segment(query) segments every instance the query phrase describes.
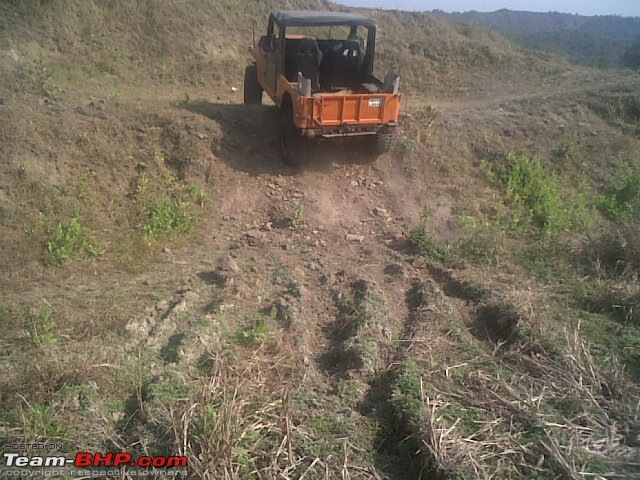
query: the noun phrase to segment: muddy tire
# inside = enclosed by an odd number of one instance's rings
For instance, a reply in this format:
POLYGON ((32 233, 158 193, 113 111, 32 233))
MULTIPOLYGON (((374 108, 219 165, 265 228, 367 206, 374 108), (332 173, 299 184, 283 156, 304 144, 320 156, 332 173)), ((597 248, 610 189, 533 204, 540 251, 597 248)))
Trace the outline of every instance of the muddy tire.
POLYGON ((389 152, 392 146, 394 138, 394 133, 378 133, 372 146, 372 152, 374 157, 378 157, 389 152))
POLYGON ((295 124, 293 120, 293 110, 290 102, 284 102, 280 114, 280 141, 282 158, 285 163, 292 166, 299 166, 306 160, 307 148, 306 140, 302 135, 301 131, 295 124))
POLYGON ((244 104, 249 105, 258 105, 262 103, 262 94, 263 90, 257 79, 257 69, 256 65, 250 65, 245 69, 244 84, 244 104))

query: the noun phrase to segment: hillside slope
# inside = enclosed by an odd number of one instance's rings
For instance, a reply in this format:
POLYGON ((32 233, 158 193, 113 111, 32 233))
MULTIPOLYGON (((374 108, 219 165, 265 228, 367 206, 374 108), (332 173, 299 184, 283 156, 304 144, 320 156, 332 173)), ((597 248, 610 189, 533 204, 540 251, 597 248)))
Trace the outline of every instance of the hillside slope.
POLYGON ((241 83, 253 18, 262 26, 269 8, 339 8, 319 0, 254 2, 208 0, 147 2, 91 1, 3 2, 0 6, 0 75, 0 182, 0 435, 3 445, 36 442, 63 444, 55 453, 70 458, 78 452, 128 451, 133 455, 187 455, 189 468, 178 478, 364 478, 368 479, 471 478, 640 478, 640 427, 636 416, 640 374, 639 199, 640 157, 638 75, 577 68, 552 57, 518 48, 499 34, 415 13, 364 11, 380 24, 380 70, 398 68, 407 100, 398 138, 390 154, 370 163, 361 142, 327 141, 310 146, 310 162, 297 170, 280 162, 274 107, 241 105, 241 83))

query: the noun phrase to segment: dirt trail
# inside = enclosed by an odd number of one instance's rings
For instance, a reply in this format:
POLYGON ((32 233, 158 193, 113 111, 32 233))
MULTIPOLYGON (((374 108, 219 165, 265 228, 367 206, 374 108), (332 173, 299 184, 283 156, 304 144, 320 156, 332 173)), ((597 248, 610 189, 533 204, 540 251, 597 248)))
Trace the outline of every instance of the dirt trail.
MULTIPOLYGON (((563 116, 568 104, 597 92, 627 91, 634 86, 628 79, 581 83, 577 73, 556 86, 534 86, 523 93, 514 85, 450 102, 411 99, 396 149, 374 162, 367 162, 362 142, 327 141, 311 147, 310 163, 296 170, 283 164, 279 158, 274 107, 244 107, 231 92, 211 103, 206 90, 196 90, 188 101, 176 100, 181 94, 171 90, 153 104, 144 92, 132 92, 118 102, 144 106, 141 115, 159 118, 190 136, 200 155, 189 175, 198 176, 209 196, 208 212, 191 236, 167 247, 157 244, 158 256, 139 273, 128 273, 98 259, 64 270, 61 276, 47 269, 27 287, 6 285, 24 303, 51 307, 61 318, 67 311, 84 326, 70 328, 75 343, 90 342, 95 332, 123 340, 105 347, 93 367, 120 363, 135 353, 148 372, 143 382, 125 386, 126 408, 109 424, 111 441, 121 447, 137 445, 142 437, 161 439, 167 452, 173 450, 166 424, 146 412, 143 399, 172 375, 202 377, 219 360, 265 375, 262 388, 294 395, 307 388, 316 393, 309 406, 293 415, 324 415, 341 390, 350 387, 348 420, 364 431, 373 451, 385 453, 375 464, 356 465, 365 478, 379 478, 379 471, 403 472, 388 478, 417 478, 415 465, 429 461, 414 454, 421 446, 407 443, 408 454, 379 432, 390 425, 389 405, 395 394, 390 385, 398 365, 409 359, 448 355, 450 330, 440 329, 451 318, 472 337, 479 352, 492 358, 497 345, 508 340, 483 318, 485 292, 468 285, 463 273, 429 266, 415 259, 408 247, 409 230, 424 220, 436 238, 455 239, 464 228, 456 218, 481 209, 484 201, 496 194, 478 172, 480 158, 498 158, 503 136, 522 146, 549 137, 539 148, 547 148, 573 128, 563 116), (266 335, 271 340, 231 361, 225 357, 234 346, 251 338, 266 335), (245 329, 254 322, 269 322, 268 333, 245 329)), ((416 436, 410 427, 403 426, 397 444, 416 436)), ((597 127, 604 137, 607 126, 603 123, 597 127)))
MULTIPOLYGON (((180 117, 182 123, 192 115, 199 124, 215 124, 216 137, 203 141, 210 143, 211 157, 207 159, 213 209, 212 217, 203 221, 200 227, 202 240, 187 248, 164 255, 165 261, 151 267, 151 271, 138 276, 120 275, 109 272, 102 277, 98 263, 93 277, 72 273, 60 286, 32 284, 30 295, 39 298, 68 298, 90 294, 107 285, 113 285, 113 296, 119 288, 125 292, 140 289, 132 297, 143 297, 154 289, 141 283, 151 278, 156 288, 161 284, 175 284, 174 279, 192 275, 227 249, 244 244, 247 231, 271 230, 260 232, 260 245, 291 258, 292 263, 321 260, 358 269, 369 264, 368 257, 381 266, 393 260, 395 253, 387 245, 407 233, 407 227, 418 223, 423 207, 427 204, 435 214, 435 230, 446 236, 454 228, 450 223, 457 185, 436 185, 405 170, 402 159, 395 154, 381 158, 376 163, 353 164, 364 152, 339 142, 327 142, 313 147, 310 163, 298 171, 283 165, 279 159, 272 107, 247 108, 239 104, 225 103, 238 100, 228 93, 215 104, 204 100, 190 102, 188 106, 160 106, 164 115, 180 117), (286 224, 297 208, 304 224, 303 232, 277 227, 286 224), (284 249, 292 244, 294 251, 284 249)), ((514 93, 508 88, 475 98, 449 102, 442 102, 411 99, 410 108, 413 113, 431 105, 447 124, 444 137, 435 141, 434 155, 448 155, 440 150, 462 130, 484 124, 497 117, 506 125, 510 120, 510 113, 499 108, 515 102, 542 100, 548 105, 551 100, 588 95, 592 92, 626 90, 634 86, 630 79, 590 81, 580 84, 580 74, 566 77, 560 86, 537 86, 524 93, 514 93)), ((144 101, 144 92, 133 92, 133 101, 144 101)), ((168 92, 165 102, 172 103, 175 93, 168 92)), ((425 159, 425 165, 432 165, 433 159, 425 159)))

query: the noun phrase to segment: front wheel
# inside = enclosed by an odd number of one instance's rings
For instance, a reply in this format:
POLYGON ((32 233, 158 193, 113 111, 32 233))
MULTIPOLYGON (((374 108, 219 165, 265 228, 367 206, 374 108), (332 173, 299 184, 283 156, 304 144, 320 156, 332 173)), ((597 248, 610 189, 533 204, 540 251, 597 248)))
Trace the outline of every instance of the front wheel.
POLYGON ((246 67, 244 79, 244 104, 249 105, 258 105, 262 103, 262 96, 263 90, 257 79, 257 69, 256 65, 250 65, 246 67))
POLYGON ((296 126, 293 120, 293 109, 284 107, 281 111, 280 116, 280 140, 282 157, 285 163, 292 166, 298 166, 303 163, 306 158, 307 148, 306 142, 302 135, 301 129, 296 126))

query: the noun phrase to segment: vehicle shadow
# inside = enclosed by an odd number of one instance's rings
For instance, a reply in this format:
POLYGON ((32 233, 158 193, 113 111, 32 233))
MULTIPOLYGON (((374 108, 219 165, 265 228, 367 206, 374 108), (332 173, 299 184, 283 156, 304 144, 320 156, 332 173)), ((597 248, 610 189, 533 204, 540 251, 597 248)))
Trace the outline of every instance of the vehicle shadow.
POLYGON ((205 100, 196 100, 179 105, 192 113, 199 114, 214 121, 219 125, 220 135, 213 139, 210 147, 213 154, 233 169, 245 172, 254 176, 259 176, 263 174, 280 175, 292 175, 296 173, 296 169, 286 165, 280 160, 277 125, 277 110, 271 107, 263 106, 248 106, 240 104, 222 104, 212 103, 205 100))
POLYGON ((221 136, 212 141, 211 150, 214 155, 233 169, 245 172, 254 176, 265 174, 290 176, 306 171, 330 172, 335 164, 356 164, 367 163, 371 161, 367 144, 370 138, 328 139, 308 141, 305 161, 295 167, 287 165, 281 159, 278 118, 278 110, 273 106, 233 104, 222 104, 212 103, 205 100, 198 100, 179 104, 182 108, 217 122, 221 131, 221 136))

